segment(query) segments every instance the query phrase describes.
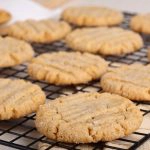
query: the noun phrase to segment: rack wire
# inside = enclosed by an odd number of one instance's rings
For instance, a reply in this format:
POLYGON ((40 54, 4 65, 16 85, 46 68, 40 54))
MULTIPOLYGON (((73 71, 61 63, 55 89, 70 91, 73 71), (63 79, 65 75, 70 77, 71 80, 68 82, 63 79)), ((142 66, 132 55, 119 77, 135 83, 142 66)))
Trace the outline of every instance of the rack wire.
MULTIPOLYGON (((55 150, 75 150, 79 149, 84 150, 102 150, 100 149, 108 150, 112 149, 123 150, 127 149, 132 150, 136 149, 150 138, 150 129, 146 122, 150 117, 150 102, 135 102, 136 104, 142 111, 144 116, 144 120, 142 126, 137 131, 130 135, 126 137, 110 142, 100 142, 93 144, 94 143, 88 144, 68 144, 50 140, 45 137, 37 132, 34 125, 35 114, 34 113, 20 119, 15 120, 3 121, 0 122, 0 144, 11 148, 23 150, 36 150, 40 142, 45 143, 45 145, 41 148, 48 150, 48 149, 55 150)), ((9 68, 0 69, 0 77, 8 78, 19 78, 31 81, 32 82, 41 86, 41 87, 45 92, 48 100, 53 100, 60 96, 67 95, 79 92, 101 91, 102 90, 99 86, 99 81, 93 81, 89 83, 76 86, 58 86, 39 81, 33 80, 27 73, 27 68, 25 63, 21 65, 9 68)), ((118 67, 122 64, 131 64, 136 62, 144 64, 148 64, 147 53, 147 47, 150 46, 150 36, 142 35, 144 42, 144 47, 138 51, 134 53, 115 57, 111 56, 105 57, 106 60, 110 62, 110 66, 114 67, 118 67)), ((64 50, 70 51, 71 49, 67 47, 63 41, 57 42, 50 44, 32 44, 38 56, 41 53, 64 50)), ((124 28, 129 28, 128 25, 130 19, 133 14, 128 13, 124 13, 125 15, 125 21, 120 26, 124 28)))

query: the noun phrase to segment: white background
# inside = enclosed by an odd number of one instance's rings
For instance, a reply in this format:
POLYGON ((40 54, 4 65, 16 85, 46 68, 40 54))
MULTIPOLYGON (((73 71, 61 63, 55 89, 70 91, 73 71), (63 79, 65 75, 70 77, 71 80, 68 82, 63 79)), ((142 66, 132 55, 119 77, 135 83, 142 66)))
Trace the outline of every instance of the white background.
POLYGON ((13 18, 10 23, 11 23, 17 20, 23 20, 31 18, 36 19, 40 19, 49 17, 53 18, 57 18, 62 10, 66 7, 72 5, 80 5, 84 4, 91 5, 99 5, 111 7, 120 10, 132 12, 139 12, 141 13, 150 12, 150 0, 70 0, 70 2, 61 7, 54 10, 51 10, 41 6, 41 5, 30 0, 0 0, 0 8, 3 8, 7 10, 12 14, 13 18))

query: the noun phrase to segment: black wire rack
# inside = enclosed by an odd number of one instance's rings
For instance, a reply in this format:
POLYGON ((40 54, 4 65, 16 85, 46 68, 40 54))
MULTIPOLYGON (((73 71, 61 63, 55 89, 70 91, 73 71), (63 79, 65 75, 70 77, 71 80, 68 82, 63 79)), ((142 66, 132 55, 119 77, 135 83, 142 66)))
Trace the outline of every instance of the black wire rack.
MULTIPOLYGON (((150 129, 148 123, 145 121, 149 121, 150 125, 150 102, 135 102, 136 104, 142 111, 144 116, 144 120, 142 126, 137 131, 130 135, 126 137, 110 142, 100 142, 93 144, 94 143, 88 144, 70 144, 53 141, 48 139, 44 136, 38 133, 34 126, 35 114, 31 114, 27 116, 20 119, 15 120, 3 121, 0 122, 0 145, 1 143, 0 150, 2 145, 8 146, 8 149, 33 150, 37 150, 39 143, 45 143, 45 147, 41 146, 42 148, 46 150, 50 149, 55 150, 75 150, 79 149, 84 150, 103 150, 101 149, 108 150, 112 149, 123 150, 132 150, 136 149, 150 138, 150 129)), ((79 92, 102 91, 99 85, 99 81, 95 81, 85 84, 74 86, 59 86, 48 84, 47 83, 34 80, 31 79, 27 73, 27 68, 25 63, 21 65, 10 68, 0 69, 0 77, 8 78, 19 78, 31 81, 32 82, 41 86, 41 87, 45 92, 48 100, 53 100, 60 96, 67 95, 79 92)), ((114 67, 118 67, 122 64, 131 64, 136 62, 144 64, 148 64, 147 53, 147 47, 150 46, 150 36, 142 35, 145 44, 143 48, 138 51, 131 54, 124 55, 115 57, 111 56, 106 57, 105 59, 110 62, 110 66, 114 67)), ((32 44, 37 54, 38 55, 42 53, 56 51, 65 50, 70 51, 71 49, 66 46, 63 41, 57 42, 50 44, 32 44)), ((129 28, 128 25, 130 19, 133 14, 125 13, 125 21, 120 26, 124 28, 129 28)))

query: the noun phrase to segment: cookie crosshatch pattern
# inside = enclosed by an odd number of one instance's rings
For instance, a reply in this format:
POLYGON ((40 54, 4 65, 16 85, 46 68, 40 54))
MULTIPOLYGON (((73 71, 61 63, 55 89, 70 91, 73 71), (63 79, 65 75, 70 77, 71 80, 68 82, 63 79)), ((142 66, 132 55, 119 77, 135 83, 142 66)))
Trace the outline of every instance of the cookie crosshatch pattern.
POLYGON ((58 85, 73 85, 77 84, 86 83, 93 80, 98 79, 106 72, 108 64, 104 59, 96 55, 94 55, 87 53, 70 52, 60 51, 61 52, 47 53, 43 54, 33 59, 32 60, 30 64, 28 66, 28 72, 31 77, 40 81, 45 81, 48 83, 50 83, 58 85))
POLYGON ((76 51, 87 52, 94 53, 98 53, 104 55, 115 55, 113 56, 134 52, 143 47, 143 42, 141 37, 136 33, 130 30, 125 30, 121 28, 117 27, 110 27, 112 28, 104 27, 101 27, 97 28, 85 28, 77 29, 67 35, 66 40, 67 45, 76 51))
POLYGON ((73 94, 69 96, 60 97, 41 106, 37 112, 36 117, 35 124, 38 131, 51 139, 56 140, 63 142, 74 143, 95 143, 101 141, 111 141, 117 139, 126 135, 130 135, 132 132, 137 130, 140 126, 142 122, 143 118, 142 114, 138 108, 129 100, 125 98, 118 95, 107 93, 91 92, 89 93, 81 93, 73 94), (135 124, 131 124, 132 121, 135 124))
MULTIPOLYGON (((141 126, 137 131, 130 135, 126 137, 110 142, 102 142, 87 144, 71 144, 63 143, 47 139, 47 138, 36 131, 34 123, 35 118, 35 114, 32 114, 25 117, 17 120, 3 121, 0 122, 0 144, 15 148, 16 149, 27 150, 36 150, 38 146, 42 149, 46 150, 50 149, 55 150, 87 150, 85 149, 91 150, 95 149, 96 150, 111 150, 109 149, 123 150, 128 149, 133 150, 137 148, 145 142, 150 138, 150 128, 148 123, 150 116, 150 102, 134 102, 141 110, 143 112, 144 118, 143 122, 141 126)), ((0 77, 8 78, 19 78, 27 80, 32 82, 41 86, 41 87, 45 92, 47 97, 47 101, 52 100, 60 96, 69 95, 73 93, 84 92, 97 91, 101 92, 103 90, 99 86, 99 80, 95 81, 85 84, 74 86, 57 86, 34 80, 27 74, 27 70, 26 63, 18 66, 10 68, 0 69, 0 77)), ((146 48, 150 45, 150 37, 143 35, 145 47, 132 54, 129 54, 121 56, 106 56, 106 60, 110 62, 110 66, 114 67, 118 67, 122 64, 131 64, 135 62, 145 64, 149 64, 147 57, 147 52, 146 48)), ((57 51, 60 50, 64 50, 71 51, 63 42, 54 42, 56 43, 43 45, 41 44, 32 44, 35 50, 37 55, 47 52, 57 51)), ((128 24, 129 20, 132 15, 125 13, 126 20, 124 22, 121 26, 128 29, 128 24)))

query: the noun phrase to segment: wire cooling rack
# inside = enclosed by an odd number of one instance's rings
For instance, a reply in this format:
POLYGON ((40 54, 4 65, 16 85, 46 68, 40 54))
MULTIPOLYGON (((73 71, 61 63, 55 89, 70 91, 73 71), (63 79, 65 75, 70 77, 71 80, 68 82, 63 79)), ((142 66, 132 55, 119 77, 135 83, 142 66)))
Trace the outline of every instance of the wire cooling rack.
MULTIPOLYGON (((112 149, 123 150, 127 149, 132 150, 136 149, 150 138, 150 103, 146 102, 135 102, 136 104, 141 110, 143 112, 144 118, 143 122, 141 126, 137 131, 130 135, 126 137, 110 142, 99 142, 95 144, 70 144, 49 140, 45 137, 37 132, 34 125, 35 113, 17 120, 3 121, 0 122, 0 145, 1 143, 0 150, 2 145, 8 146, 8 149, 34 150, 36 150, 39 144, 41 145, 40 147, 47 150, 49 149, 56 150, 74 150, 78 149, 85 150, 93 150, 91 149, 99 150, 103 149, 108 150, 112 149), (40 143, 46 143, 44 145, 40 143)), ((67 95, 74 93, 80 92, 101 91, 101 89, 99 86, 99 81, 94 81, 87 84, 80 85, 76 86, 57 86, 33 80, 28 76, 26 64, 23 64, 18 66, 10 68, 0 69, 0 77, 8 78, 19 78, 23 79, 28 80, 41 86, 45 92, 47 96, 47 100, 52 100, 60 96, 67 95)), ((144 47, 135 53, 121 56, 113 57, 115 56, 109 56, 104 59, 110 62, 110 66, 114 67, 118 67, 122 64, 131 64, 136 62, 144 64, 148 64, 147 53, 147 47, 150 46, 150 36, 142 35, 145 43, 144 47)), ((42 53, 55 51, 62 50, 71 50, 62 42, 54 42, 56 43, 43 45, 39 44, 33 44, 33 46, 38 55, 42 53)), ((132 14, 125 13, 125 20, 120 27, 128 28, 128 23, 132 14)))

